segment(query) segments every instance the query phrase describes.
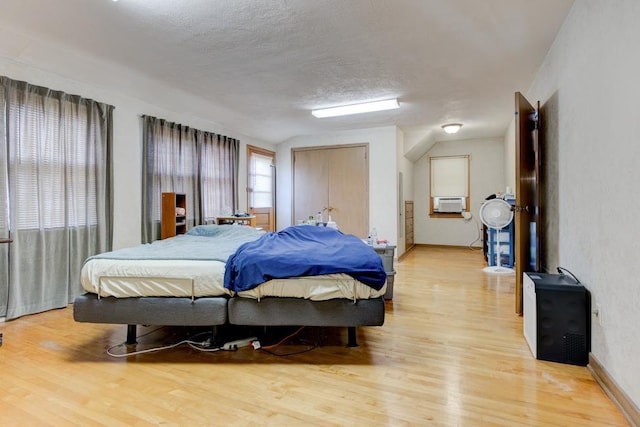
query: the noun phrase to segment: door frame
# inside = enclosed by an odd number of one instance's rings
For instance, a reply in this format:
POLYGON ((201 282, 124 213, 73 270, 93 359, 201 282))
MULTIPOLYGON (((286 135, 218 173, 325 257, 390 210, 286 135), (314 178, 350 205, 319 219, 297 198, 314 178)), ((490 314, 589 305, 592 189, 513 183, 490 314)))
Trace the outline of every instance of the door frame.
POLYGON ((539 124, 540 102, 535 109, 520 92, 515 92, 516 121, 516 137, 515 141, 516 157, 516 183, 515 230, 515 257, 516 277, 515 300, 515 312, 521 316, 523 309, 523 272, 540 272, 542 249, 542 202, 541 173, 542 165, 539 124))

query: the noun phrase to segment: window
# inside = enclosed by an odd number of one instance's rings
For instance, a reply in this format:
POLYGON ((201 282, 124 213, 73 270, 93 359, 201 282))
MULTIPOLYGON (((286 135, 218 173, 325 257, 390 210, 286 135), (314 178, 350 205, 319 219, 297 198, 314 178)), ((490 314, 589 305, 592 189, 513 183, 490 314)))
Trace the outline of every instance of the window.
POLYGON ((11 103, 9 117, 22 117, 21 129, 12 136, 17 143, 10 152, 9 163, 15 172, 15 204, 20 207, 20 214, 15 217, 15 228, 20 229, 50 229, 55 228, 97 225, 96 194, 96 170, 95 157, 90 156, 91 147, 83 136, 87 134, 88 113, 85 105, 80 104, 73 109, 56 99, 42 97, 38 99, 31 98, 23 104, 11 103))
MULTIPOLYGON (((158 120, 156 129, 153 161, 155 173, 152 177, 152 187, 154 191, 173 191, 187 194, 187 205, 193 212, 193 191, 197 167, 196 141, 194 136, 188 133, 189 128, 176 126, 172 123, 162 120, 158 120)), ((153 220, 159 223, 161 218, 161 197, 156 197, 153 203, 153 220)))
POLYGON ((250 213, 256 216, 256 221, 257 225, 268 231, 275 231, 275 153, 271 151, 249 145, 247 148, 247 205, 250 213))
POLYGON ((237 206, 237 168, 239 144, 235 139, 207 132, 202 132, 198 135, 200 169, 201 201, 204 222, 209 221, 218 216, 232 214, 237 206))
POLYGON ((272 190, 273 186, 273 169, 272 160, 273 156, 260 154, 256 150, 252 150, 250 155, 248 165, 248 182, 249 206, 255 208, 271 208, 273 204, 272 190))
POLYGON ((9 296, 0 303, 0 317, 13 318, 54 308, 64 307, 78 295, 84 292, 80 284, 80 273, 83 260, 97 253, 111 250, 113 213, 112 206, 112 106, 81 97, 0 76, 0 152, 0 235, 6 238, 9 234, 14 243, 0 250, 0 295, 9 296))
POLYGON ((470 155, 463 155, 461 156, 429 157, 430 183, 430 216, 435 217, 460 217, 462 212, 469 210, 470 203, 469 196, 469 171, 470 155))
POLYGON ((161 192, 173 192, 185 194, 186 198, 188 228, 211 221, 217 216, 233 212, 237 206, 237 177, 239 140, 191 128, 186 126, 150 116, 143 116, 143 151, 145 158, 143 165, 142 241, 147 243, 160 238, 161 204, 161 192))

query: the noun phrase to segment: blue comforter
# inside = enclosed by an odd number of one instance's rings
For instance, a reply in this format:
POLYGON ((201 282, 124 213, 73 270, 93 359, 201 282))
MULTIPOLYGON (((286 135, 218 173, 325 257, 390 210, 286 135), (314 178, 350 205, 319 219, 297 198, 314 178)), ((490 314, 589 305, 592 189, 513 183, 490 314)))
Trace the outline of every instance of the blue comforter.
POLYGON ((344 234, 331 228, 307 226, 296 226, 287 228, 279 232, 266 234, 254 241, 241 245, 235 253, 228 258, 226 265, 224 283, 225 288, 236 292, 251 289, 269 279, 344 273, 377 290, 382 288, 386 280, 386 275, 379 255, 356 236, 344 234))

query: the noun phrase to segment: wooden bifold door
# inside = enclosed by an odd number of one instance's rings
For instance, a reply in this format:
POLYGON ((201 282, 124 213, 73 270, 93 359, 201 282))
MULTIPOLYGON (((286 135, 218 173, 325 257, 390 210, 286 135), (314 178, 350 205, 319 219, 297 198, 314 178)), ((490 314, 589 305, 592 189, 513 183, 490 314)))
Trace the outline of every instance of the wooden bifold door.
POLYGON ((341 231, 364 238, 368 236, 369 222, 369 211, 368 144, 358 144, 354 145, 292 149, 293 169, 293 213, 292 224, 321 212, 326 223, 330 214, 332 220, 336 222, 341 231))

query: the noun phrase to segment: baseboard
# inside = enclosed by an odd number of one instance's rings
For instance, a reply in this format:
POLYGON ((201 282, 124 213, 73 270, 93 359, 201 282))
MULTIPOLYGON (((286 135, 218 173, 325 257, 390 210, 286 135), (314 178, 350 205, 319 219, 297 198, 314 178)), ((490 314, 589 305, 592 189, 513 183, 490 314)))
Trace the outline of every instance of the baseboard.
POLYGON ((587 367, 594 378, 610 398, 619 408, 632 427, 640 427, 640 410, 629 398, 626 394, 609 375, 597 359, 593 355, 592 353, 589 353, 589 363, 587 367))
MULTIPOLYGON (((470 249, 470 246, 447 245, 429 244, 414 244, 409 248, 401 255, 397 259, 398 262, 402 261, 412 250, 418 247, 433 248, 438 248, 461 249, 470 249)), ((482 250, 482 247, 478 246, 473 246, 470 250, 482 250)))
POLYGON ((398 263, 399 262, 407 256, 416 245, 415 244, 413 245, 407 249, 406 249, 404 253, 397 258, 398 263))
MULTIPOLYGON (((421 244, 416 244, 412 247, 419 247, 440 248, 452 248, 467 249, 471 248, 467 245, 453 245, 431 244, 427 244, 419 243, 421 244)), ((482 250, 482 246, 471 246, 472 250, 482 250)))

